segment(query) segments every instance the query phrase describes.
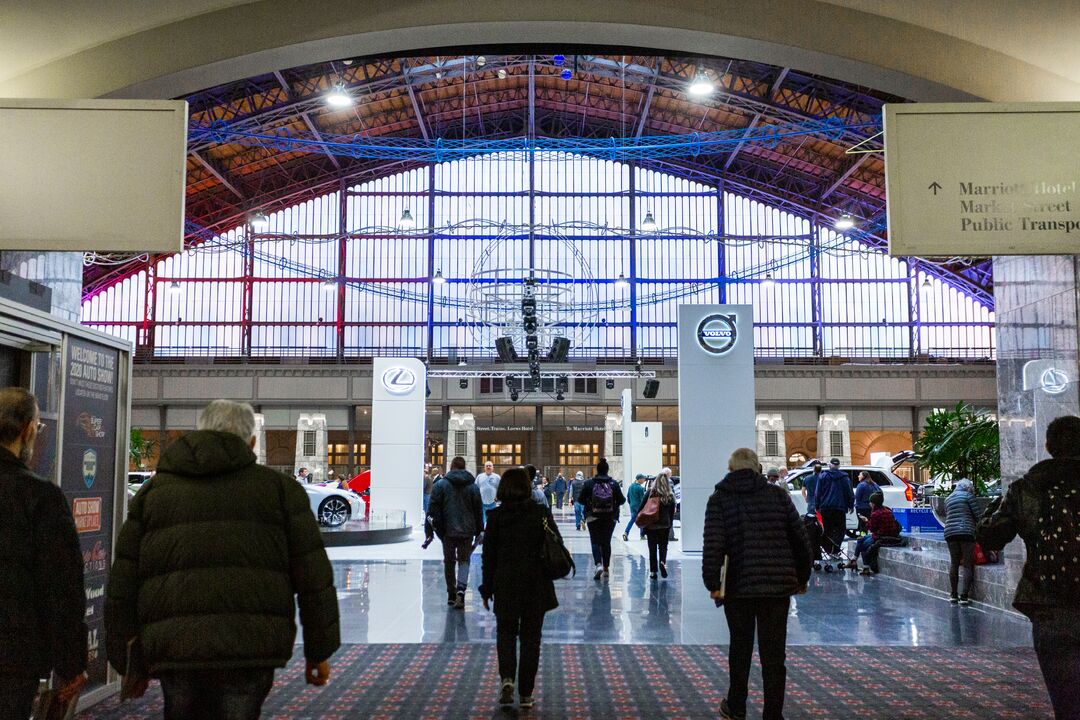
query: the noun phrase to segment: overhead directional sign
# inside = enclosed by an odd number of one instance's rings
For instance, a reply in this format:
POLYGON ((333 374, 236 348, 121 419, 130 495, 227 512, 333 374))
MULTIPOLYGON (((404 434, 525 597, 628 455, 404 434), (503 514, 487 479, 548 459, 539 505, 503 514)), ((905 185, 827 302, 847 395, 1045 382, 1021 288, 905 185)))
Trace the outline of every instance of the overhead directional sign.
POLYGON ((884 114, 889 253, 902 256, 982 256, 1020 254, 1080 254, 1080 103, 886 104, 884 114))

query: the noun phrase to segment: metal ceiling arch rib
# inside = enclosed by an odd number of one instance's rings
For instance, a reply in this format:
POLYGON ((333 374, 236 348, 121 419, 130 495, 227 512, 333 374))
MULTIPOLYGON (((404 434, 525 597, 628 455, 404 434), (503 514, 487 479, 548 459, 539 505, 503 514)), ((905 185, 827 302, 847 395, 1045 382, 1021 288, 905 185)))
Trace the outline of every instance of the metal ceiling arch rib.
MULTIPOLYGON (((537 137, 547 138, 602 138, 725 132, 825 119, 852 124, 874 120, 885 102, 904 102, 903 98, 773 65, 727 58, 699 58, 591 53, 566 54, 566 66, 557 65, 550 54, 490 54, 479 64, 475 53, 412 57, 356 58, 281 70, 189 95, 193 130, 218 126, 250 133, 273 133, 314 140, 310 153, 265 144, 218 141, 204 132, 189 147, 187 203, 189 226, 199 231, 188 240, 197 245, 203 232, 221 232, 241 223, 254 209, 271 212, 338 188, 396 173, 422 163, 347 157, 319 147, 325 138, 354 135, 365 138, 502 139, 527 137, 532 117, 537 137), (715 92, 705 100, 687 97, 686 85, 702 69, 714 80, 715 92), (344 109, 328 108, 322 96, 340 83, 357 102, 344 109), (558 74, 571 68, 569 81, 558 74)), ((851 156, 844 151, 874 133, 848 131, 740 144, 725 153, 639 160, 640 164, 727 188, 818 221, 849 213, 866 222, 875 222, 884 212, 884 164, 878 140, 868 141, 869 155, 851 156)), ((993 307, 992 280, 985 259, 938 264, 921 261, 919 266, 993 307)), ((84 295, 94 294, 145 266, 145 260, 116 265, 88 265, 84 274, 84 295)), ((875 229, 856 234, 867 246, 884 247, 885 232, 875 229)))

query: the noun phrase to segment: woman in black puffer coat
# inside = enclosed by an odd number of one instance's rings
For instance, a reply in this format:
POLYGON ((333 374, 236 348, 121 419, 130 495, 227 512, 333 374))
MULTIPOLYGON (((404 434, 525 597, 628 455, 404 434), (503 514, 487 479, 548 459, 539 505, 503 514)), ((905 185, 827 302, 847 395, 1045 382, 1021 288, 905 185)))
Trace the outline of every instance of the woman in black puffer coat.
POLYGON ((721 704, 721 715, 726 718, 745 718, 749 673, 756 630, 762 667, 764 694, 763 719, 782 718, 786 676, 786 628, 791 596, 805 591, 811 573, 811 552, 802 522, 786 490, 768 483, 761 473, 761 467, 754 450, 743 448, 735 451, 729 461, 729 472, 718 484, 707 505, 703 549, 703 580, 715 601, 723 604, 730 632, 729 666, 730 680, 727 698, 721 704), (729 561, 724 594, 720 594, 725 556, 729 561))
POLYGON ((554 586, 541 561, 546 525, 561 539, 550 509, 534 502, 528 473, 522 468, 511 468, 501 476, 497 497, 500 505, 488 513, 482 552, 483 571, 480 592, 487 610, 493 597, 497 628, 497 650, 500 675, 502 679, 500 705, 512 705, 516 675, 521 708, 532 708, 535 679, 538 669, 544 613, 558 606, 554 586), (517 660, 520 637, 520 668, 517 660))

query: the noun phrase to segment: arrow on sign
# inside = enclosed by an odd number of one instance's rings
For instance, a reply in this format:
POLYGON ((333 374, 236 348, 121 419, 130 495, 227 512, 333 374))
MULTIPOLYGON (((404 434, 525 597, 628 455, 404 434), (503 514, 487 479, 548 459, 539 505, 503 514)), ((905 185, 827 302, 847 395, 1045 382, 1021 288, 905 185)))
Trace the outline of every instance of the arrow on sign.
POLYGON ((932 190, 934 195, 936 196, 938 192, 942 187, 938 182, 934 181, 928 187, 928 189, 932 190))

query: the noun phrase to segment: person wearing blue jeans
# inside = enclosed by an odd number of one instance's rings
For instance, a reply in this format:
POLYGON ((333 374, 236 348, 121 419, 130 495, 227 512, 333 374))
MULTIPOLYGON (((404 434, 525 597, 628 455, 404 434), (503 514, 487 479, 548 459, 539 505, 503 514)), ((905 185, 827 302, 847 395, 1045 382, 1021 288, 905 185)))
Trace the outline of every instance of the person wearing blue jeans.
POLYGON ((645 483, 645 476, 639 473, 635 478, 635 480, 628 490, 627 495, 627 501, 629 508, 630 519, 624 530, 623 537, 623 541, 628 541, 629 537, 629 533, 634 524, 638 514, 644 501, 645 493, 644 485, 645 483))
POLYGON ((585 511, 585 507, 579 500, 580 494, 585 482, 584 474, 578 470, 570 484, 570 494, 575 513, 575 526, 577 530, 583 529, 584 525, 585 511))
POLYGON ((493 463, 489 461, 485 463, 484 472, 476 476, 476 483, 479 488, 483 505, 483 521, 486 526, 486 521, 487 513, 496 507, 496 495, 500 479, 500 476, 494 473, 493 463))

